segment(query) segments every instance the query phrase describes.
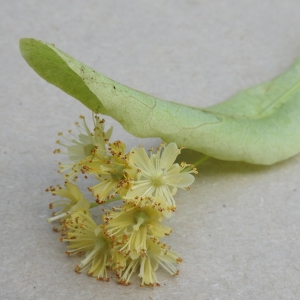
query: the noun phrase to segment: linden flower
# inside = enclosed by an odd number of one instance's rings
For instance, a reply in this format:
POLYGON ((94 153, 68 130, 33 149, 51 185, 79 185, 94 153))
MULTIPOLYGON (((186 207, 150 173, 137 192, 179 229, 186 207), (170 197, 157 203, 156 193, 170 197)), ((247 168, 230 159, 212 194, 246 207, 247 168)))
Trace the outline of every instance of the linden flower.
POLYGON ((119 251, 128 254, 133 259, 138 257, 147 250, 147 237, 162 237, 171 233, 172 229, 162 223, 163 217, 162 213, 147 204, 143 206, 141 205, 138 206, 133 204, 126 204, 119 208, 115 208, 111 211, 107 211, 103 218, 106 223, 103 227, 103 230, 105 234, 116 241, 120 245, 122 245, 119 251))
POLYGON ((101 161, 93 161, 87 164, 86 169, 86 173, 93 174, 101 182, 88 189, 92 191, 94 196, 98 198, 97 203, 103 203, 106 199, 113 198, 117 193, 122 196, 126 194, 131 185, 131 177, 135 176, 136 172, 135 170, 131 170, 128 164, 128 156, 125 152, 126 148, 125 144, 117 140, 116 142, 109 144, 109 148, 111 155, 105 162, 101 161))
MULTIPOLYGON (((111 136, 112 132, 112 127, 104 134, 104 120, 100 120, 98 116, 94 116, 93 120, 94 122, 94 130, 91 132, 87 125, 83 116, 80 116, 83 124, 75 123, 79 132, 78 136, 74 135, 70 129, 69 132, 73 138, 64 137, 62 133, 57 134, 69 143, 69 145, 61 142, 61 140, 57 140, 56 143, 66 148, 67 150, 66 154, 68 155, 72 163, 65 163, 63 164, 59 162, 60 168, 59 172, 61 173, 69 170, 69 172, 64 175, 66 179, 76 178, 77 174, 84 169, 84 160, 88 158, 88 160, 96 159, 104 159, 106 155, 106 145, 111 136)), ((61 149, 56 149, 53 153, 62 153, 61 149)))
POLYGON ((120 246, 121 245, 116 245, 113 240, 112 241, 109 237, 109 240, 111 240, 111 257, 110 262, 111 262, 110 266, 111 270, 116 271, 116 275, 117 274, 123 270, 125 269, 127 263, 128 257, 126 254, 120 251, 119 252, 120 246))
POLYGON ((164 269, 172 275, 177 275, 179 271, 178 271, 174 265, 183 261, 175 252, 171 251, 167 245, 161 243, 154 239, 147 239, 147 247, 146 251, 143 255, 136 259, 132 260, 128 263, 126 268, 117 275, 120 277, 119 283, 125 285, 129 285, 131 276, 135 272, 139 269, 139 273, 138 275, 141 279, 141 286, 145 285, 149 285, 154 286, 153 284, 160 285, 158 281, 155 273, 159 266, 163 267, 164 269))
POLYGON ((134 199, 139 197, 154 196, 154 201, 158 196, 162 196, 165 200, 165 207, 170 210, 174 210, 176 207, 173 197, 177 191, 177 188, 188 188, 194 181, 194 176, 189 173, 196 173, 195 169, 190 169, 190 165, 183 163, 180 165, 174 163, 175 159, 180 153, 180 151, 175 143, 173 142, 167 145, 163 144, 157 150, 156 154, 151 153, 149 158, 144 148, 139 149, 137 148, 133 148, 130 153, 130 157, 129 166, 137 169, 138 177, 126 195, 125 199, 134 199))
MULTIPOLYGON (((68 218, 71 214, 76 212, 81 211, 87 214, 89 213, 90 203, 84 196, 80 191, 77 186, 71 183, 67 182, 65 184, 65 188, 59 187, 57 188, 51 187, 45 191, 51 191, 53 195, 59 196, 62 198, 51 203, 50 202, 49 208, 51 209, 57 207, 62 207, 60 211, 53 213, 53 217, 47 219, 48 223, 59 219, 68 218)), ((55 229, 60 230, 63 228, 61 227, 55 229)))
POLYGON ((73 216, 72 222, 67 222, 66 226, 69 231, 66 238, 60 239, 63 241, 69 242, 67 254, 70 255, 85 253, 85 257, 75 269, 76 273, 82 273, 80 272, 88 268, 88 275, 95 277, 99 280, 104 280, 108 281, 110 279, 107 275, 107 268, 111 266, 112 263, 111 258, 111 241, 105 236, 100 227, 96 225, 96 224, 90 216, 79 213, 75 216, 73 216))

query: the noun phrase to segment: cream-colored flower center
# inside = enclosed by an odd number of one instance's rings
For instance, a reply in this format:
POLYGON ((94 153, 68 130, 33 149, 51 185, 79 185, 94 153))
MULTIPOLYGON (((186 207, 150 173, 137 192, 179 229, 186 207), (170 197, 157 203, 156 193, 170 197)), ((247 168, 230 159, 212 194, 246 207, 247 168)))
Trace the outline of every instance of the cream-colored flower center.
POLYGON ((123 171, 125 167, 121 165, 116 165, 118 164, 114 165, 113 171, 111 172, 111 176, 114 180, 119 181, 125 178, 124 177, 123 171))
POLYGON ((157 187, 165 184, 165 179, 166 177, 163 171, 161 170, 156 170, 158 171, 154 172, 151 178, 152 184, 155 187, 157 187))
POLYGON ((134 231, 135 230, 138 230, 140 226, 148 224, 149 220, 149 217, 146 212, 142 211, 138 212, 134 215, 134 223, 137 224, 133 226, 134 231))
POLYGON ((85 145, 84 148, 84 154, 87 156, 91 155, 91 152, 94 150, 95 146, 94 144, 87 144, 89 145, 85 145))
POLYGON ((95 243, 96 248, 99 250, 106 249, 108 248, 108 244, 107 240, 101 237, 97 237, 94 243, 95 243))

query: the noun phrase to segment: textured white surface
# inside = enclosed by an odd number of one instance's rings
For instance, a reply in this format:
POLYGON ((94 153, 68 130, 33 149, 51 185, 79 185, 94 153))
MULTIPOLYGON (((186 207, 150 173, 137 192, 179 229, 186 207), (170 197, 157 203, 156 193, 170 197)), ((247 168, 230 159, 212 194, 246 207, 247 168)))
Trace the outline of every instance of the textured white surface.
MULTIPOLYGON (((167 223, 174 228, 172 235, 165 240, 184 258, 178 277, 171 277, 163 272, 157 272, 162 287, 140 288, 137 280, 129 287, 118 286, 113 278, 109 283, 98 282, 84 274, 78 275, 72 271, 79 259, 66 257, 65 247, 44 219, 51 214, 47 207, 52 198, 44 192, 45 187, 62 182, 56 171, 58 158, 52 154, 57 132, 69 129, 80 114, 90 115, 88 110, 70 97, 42 80, 30 69, 19 54, 18 39, 22 37, 32 37, 55 43, 58 47, 102 73, 124 84, 159 97, 196 106, 206 106, 222 101, 239 90, 269 79, 283 71, 300 53, 300 2, 296 0, 239 0, 133 1, 97 0, 40 1, 36 0, 10 1, 0 0, 1 40, 0 51, 1 71, 0 75, 1 105, 0 115, 1 125, 1 172, 0 299, 184 299, 300 299, 300 247, 299 234, 300 220, 299 155, 284 162, 268 167, 209 160, 199 170, 196 182, 189 193, 180 192, 177 198, 178 209, 175 216, 167 223)), ((114 139, 122 138, 132 146, 142 142, 130 136, 116 123, 114 139)), ((159 141, 147 140, 144 144, 148 146, 159 141)), ((191 153, 186 160, 192 161, 197 158, 191 153)), ((115 124, 113 120, 107 118, 107 124, 115 124)))

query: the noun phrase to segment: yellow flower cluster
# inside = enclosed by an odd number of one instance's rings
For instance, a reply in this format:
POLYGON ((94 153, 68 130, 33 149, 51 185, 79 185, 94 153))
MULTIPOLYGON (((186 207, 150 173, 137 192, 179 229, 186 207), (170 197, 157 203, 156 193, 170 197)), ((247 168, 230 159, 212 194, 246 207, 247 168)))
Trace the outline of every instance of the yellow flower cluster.
POLYGON ((184 163, 178 164, 174 162, 181 151, 175 143, 161 144, 156 151, 150 150, 148 155, 144 148, 133 148, 127 153, 125 143, 119 141, 109 142, 112 132, 112 128, 104 132, 104 120, 100 120, 98 116, 93 116, 94 128, 91 132, 86 123, 84 117, 80 117, 83 124, 75 123, 80 133, 76 136, 69 131, 71 138, 66 137, 60 132, 59 136, 69 143, 58 140, 58 144, 66 148, 66 152, 56 149, 53 153, 64 153, 68 156, 72 163, 59 163, 60 170, 65 180, 65 187, 51 187, 46 190, 61 198, 50 204, 50 208, 61 207, 48 221, 59 221, 60 225, 53 229, 62 233, 61 241, 68 242, 67 255, 81 254, 85 257, 76 267, 75 271, 79 273, 84 270, 99 280, 109 280, 108 270, 112 270, 116 273, 119 283, 129 285, 133 273, 137 272, 141 280, 141 285, 159 285, 156 275, 156 270, 160 266, 173 275, 179 274, 175 265, 183 260, 168 246, 160 240, 171 233, 173 229, 163 223, 165 217, 169 218, 176 209, 174 198, 178 188, 188 189, 195 179, 192 173, 196 173, 196 169, 191 165, 184 163), (80 173, 87 177, 92 174, 98 183, 88 188, 96 199, 96 203, 90 203, 75 184, 80 173), (102 204, 122 200, 122 205, 104 211, 101 225, 96 223, 90 210, 102 204))

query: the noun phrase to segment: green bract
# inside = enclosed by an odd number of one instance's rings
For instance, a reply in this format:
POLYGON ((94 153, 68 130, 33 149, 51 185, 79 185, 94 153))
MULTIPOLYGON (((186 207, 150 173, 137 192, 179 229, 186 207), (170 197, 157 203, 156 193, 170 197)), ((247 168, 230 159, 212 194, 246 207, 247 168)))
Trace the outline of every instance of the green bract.
POLYGON ((201 152, 209 156, 224 160, 241 161, 257 164, 272 164, 290 157, 300 152, 300 59, 284 73, 269 82, 256 86, 240 92, 225 102, 203 109, 190 107, 180 104, 162 100, 122 85, 102 75, 58 49, 53 45, 33 39, 21 39, 20 44, 21 53, 29 65, 43 78, 77 99, 93 111, 110 116, 120 122, 127 131, 138 137, 159 137, 166 142, 175 142, 181 146, 201 152))

